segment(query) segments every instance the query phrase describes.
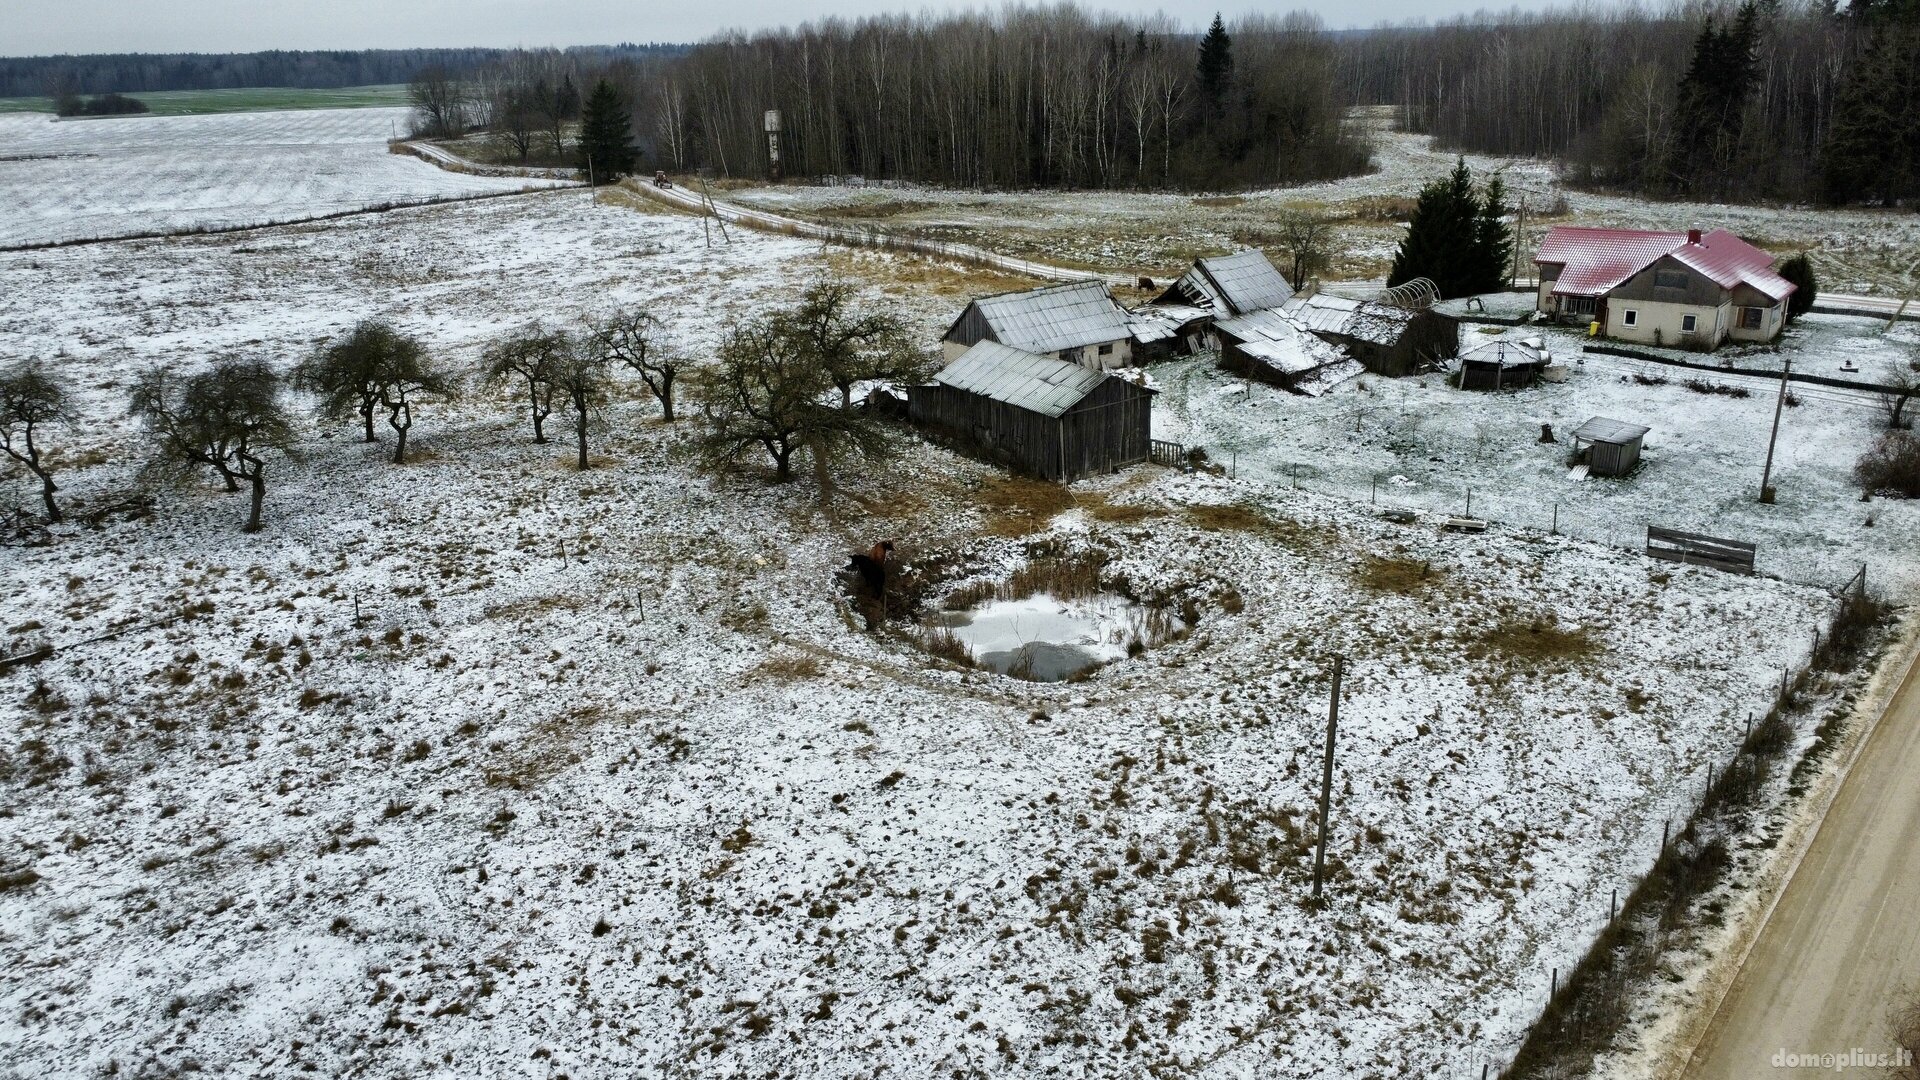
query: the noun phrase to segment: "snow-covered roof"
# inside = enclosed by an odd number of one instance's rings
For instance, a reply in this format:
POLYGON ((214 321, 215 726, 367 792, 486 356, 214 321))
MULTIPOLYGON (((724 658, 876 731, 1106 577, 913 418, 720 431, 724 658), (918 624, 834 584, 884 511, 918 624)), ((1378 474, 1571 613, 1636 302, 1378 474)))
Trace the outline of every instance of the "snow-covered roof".
POLYGON ((992 329, 994 338, 1002 344, 1036 353, 1055 352, 1066 349, 1118 341, 1129 337, 1127 314, 1100 280, 1086 280, 984 297, 973 302, 974 307, 992 329))
POLYGON ((1613 444, 1623 444, 1632 442, 1646 435, 1651 428, 1595 415, 1573 433, 1575 439, 1580 441, 1613 444))
POLYGON ((1382 345, 1391 345, 1397 342, 1418 315, 1413 311, 1322 292, 1309 296, 1294 296, 1281 307, 1283 312, 1314 333, 1330 333, 1359 339, 1382 345))
POLYGON ((1128 311, 1128 319, 1133 339, 1141 345, 1176 337, 1183 328, 1198 320, 1210 317, 1211 312, 1200 307, 1178 304, 1152 304, 1128 311))
POLYGON ((1516 340, 1503 339, 1491 341, 1461 353, 1459 359, 1461 363, 1497 365, 1502 369, 1544 365, 1551 359, 1543 338, 1537 336, 1516 340))
POLYGON ((1786 299, 1796 288, 1772 269, 1773 257, 1722 228, 1707 232, 1650 231, 1557 226, 1550 231, 1534 260, 1537 264, 1562 266, 1552 291, 1554 295, 1597 296, 1605 294, 1668 255, 1726 289, 1745 283, 1777 301, 1786 299))
POLYGON ((1040 356, 996 342, 982 341, 973 346, 934 376, 936 383, 977 394, 1046 416, 1058 416, 1074 406, 1110 376, 1105 372, 1052 358, 1040 356))
POLYGON ((1160 299, 1179 298, 1222 314, 1239 315, 1278 307, 1294 295, 1294 290, 1260 250, 1250 248, 1227 255, 1199 258, 1160 299))
POLYGON ((1264 364, 1280 373, 1292 375, 1314 370, 1346 358, 1340 350, 1308 332, 1280 311, 1262 310, 1243 316, 1215 322, 1216 331, 1232 340, 1241 353, 1264 364))

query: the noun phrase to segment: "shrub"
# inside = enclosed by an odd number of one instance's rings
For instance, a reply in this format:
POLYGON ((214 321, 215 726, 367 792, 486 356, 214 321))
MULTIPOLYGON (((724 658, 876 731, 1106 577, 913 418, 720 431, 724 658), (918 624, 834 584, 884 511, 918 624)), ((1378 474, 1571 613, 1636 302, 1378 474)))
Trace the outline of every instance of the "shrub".
POLYGON ((1920 498, 1920 438, 1905 430, 1891 430, 1879 436, 1854 466, 1854 479, 1865 492, 1896 495, 1909 498, 1920 498))

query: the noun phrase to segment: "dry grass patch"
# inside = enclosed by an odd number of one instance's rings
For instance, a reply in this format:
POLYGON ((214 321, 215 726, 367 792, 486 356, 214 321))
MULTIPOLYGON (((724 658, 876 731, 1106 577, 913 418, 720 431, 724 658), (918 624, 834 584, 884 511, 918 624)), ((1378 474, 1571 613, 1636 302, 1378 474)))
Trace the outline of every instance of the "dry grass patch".
POLYGON ((1240 196, 1217 196, 1213 197, 1197 197, 1191 200, 1193 205, 1201 207, 1216 208, 1232 208, 1244 205, 1247 200, 1240 196))
POLYGON ((970 298, 977 296, 1028 289, 1043 283, 1035 278, 902 252, 879 253, 841 250, 829 254, 826 261, 837 274, 865 278, 892 295, 910 292, 970 298))
POLYGON ((1189 524, 1204 530, 1222 532, 1236 531, 1243 532, 1259 532, 1274 528, 1276 521, 1262 512, 1241 504, 1205 505, 1190 506, 1185 509, 1184 516, 1189 524))
POLYGON ((751 677, 790 681, 815 678, 822 674, 823 666, 818 658, 809 654, 802 653, 770 657, 755 667, 750 673, 751 677))
POLYGON ((985 519, 983 527, 988 534, 1001 537, 1022 537, 1043 530, 1055 516, 1074 506, 1073 496, 1064 486, 1026 477, 1007 476, 995 478, 983 486, 977 494, 985 519))
POLYGON ((1383 593, 1411 594, 1443 581, 1445 572, 1435 569, 1428 561, 1368 555, 1353 575, 1357 583, 1368 590, 1383 593))
POLYGON ((1166 513, 1161 507, 1136 504, 1119 504, 1111 502, 1107 496, 1098 494, 1083 495, 1078 501, 1079 505, 1092 519, 1106 523, 1132 525, 1166 513))
POLYGON ((1524 662, 1575 661, 1587 659, 1601 652, 1601 646, 1586 628, 1567 630, 1549 620, 1537 619, 1531 621, 1509 620, 1483 634, 1481 640, 1484 645, 1509 657, 1524 662))

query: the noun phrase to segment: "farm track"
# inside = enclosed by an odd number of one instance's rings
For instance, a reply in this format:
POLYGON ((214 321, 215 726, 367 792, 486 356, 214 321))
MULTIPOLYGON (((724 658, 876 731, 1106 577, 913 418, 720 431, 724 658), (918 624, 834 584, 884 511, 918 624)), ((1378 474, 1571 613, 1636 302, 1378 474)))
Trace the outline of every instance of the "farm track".
POLYGON ((1910 981, 1920 958, 1920 878, 1912 870, 1920 860, 1920 789, 1911 779, 1920 769, 1920 667, 1908 650, 1891 698, 1844 768, 1810 842, 1799 854, 1720 999, 1702 1003, 1704 1032, 1679 1074, 1690 1080, 1741 1080, 1766 1072, 1775 1054, 1889 1054, 1896 1048, 1887 1026, 1890 1011, 1916 989, 1910 981))

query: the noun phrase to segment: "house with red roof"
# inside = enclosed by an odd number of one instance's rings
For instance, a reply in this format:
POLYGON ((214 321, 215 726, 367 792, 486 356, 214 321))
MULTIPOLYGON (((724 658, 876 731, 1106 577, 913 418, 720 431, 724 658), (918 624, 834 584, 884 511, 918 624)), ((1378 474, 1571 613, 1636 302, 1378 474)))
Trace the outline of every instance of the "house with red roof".
POLYGON ((1553 319, 1598 325, 1603 336, 1654 345, 1710 350, 1730 340, 1754 342, 1774 341, 1786 324, 1786 301, 1796 287, 1773 270, 1773 256, 1725 230, 1675 232, 1563 227, 1552 228, 1534 260, 1539 272, 1537 309, 1553 319))

